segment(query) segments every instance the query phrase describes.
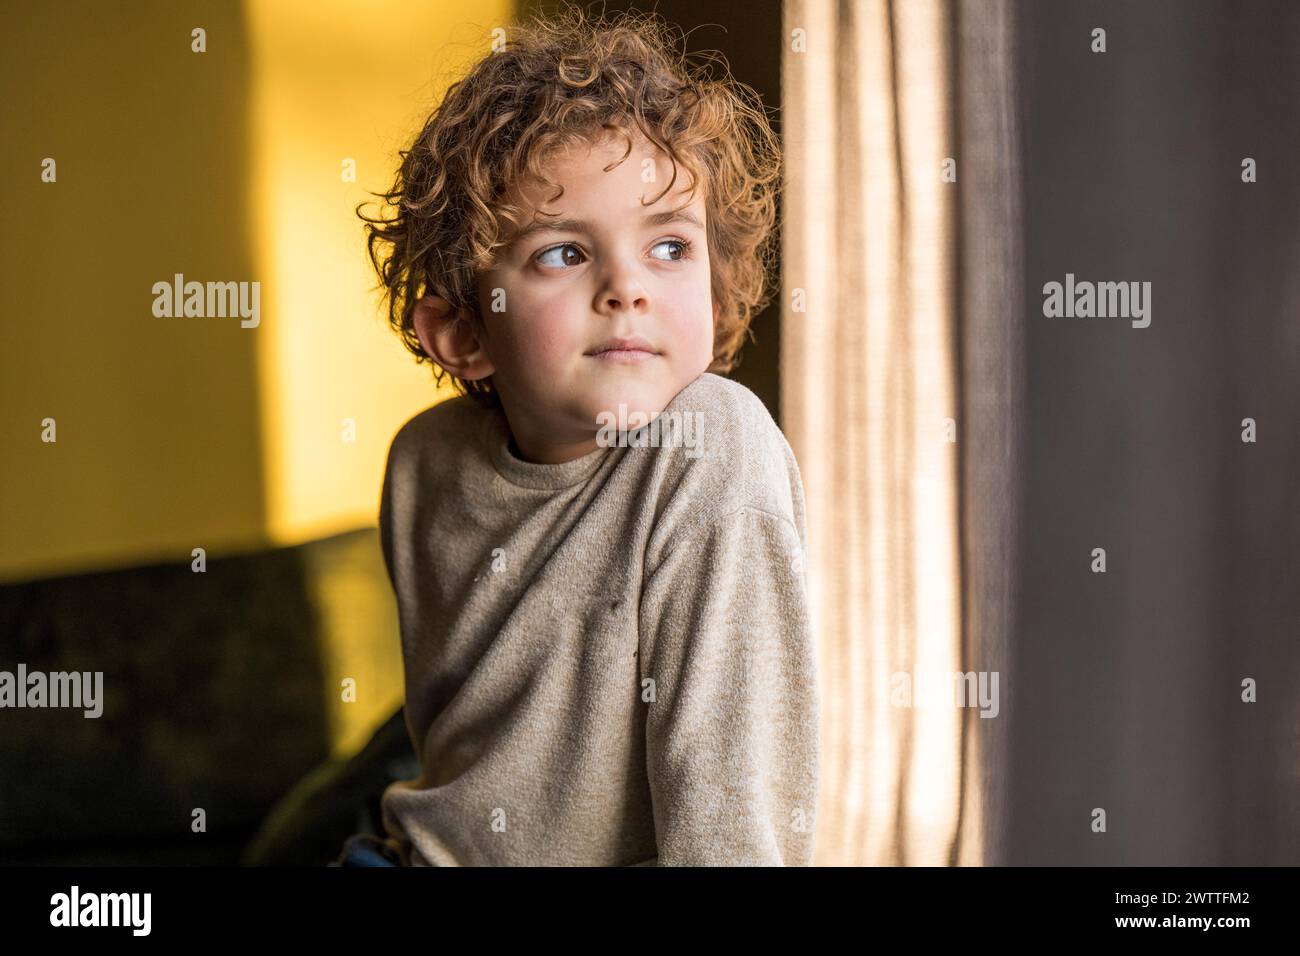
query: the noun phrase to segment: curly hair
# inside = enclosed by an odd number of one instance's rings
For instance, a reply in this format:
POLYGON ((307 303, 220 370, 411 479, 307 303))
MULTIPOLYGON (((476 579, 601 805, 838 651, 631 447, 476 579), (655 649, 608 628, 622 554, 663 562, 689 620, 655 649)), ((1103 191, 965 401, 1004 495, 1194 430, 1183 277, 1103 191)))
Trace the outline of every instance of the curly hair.
MULTIPOLYGON (((388 219, 356 212, 366 223, 367 251, 384 293, 388 322, 419 361, 432 360, 421 345, 413 323, 414 306, 425 294, 439 295, 481 329, 476 275, 492 266, 496 251, 509 242, 510 228, 520 226, 523 210, 508 200, 512 184, 546 182, 545 163, 556 150, 614 132, 627 137, 632 126, 671 158, 673 175, 664 192, 672 190, 681 164, 691 176, 691 196, 703 178, 712 296, 718 310, 710 372, 727 373, 735 367, 754 315, 772 299, 768 280, 774 273, 774 231, 781 166, 780 147, 757 93, 725 72, 721 79, 712 78, 707 59, 696 64, 677 48, 678 35, 658 14, 624 13, 593 19, 571 5, 559 16, 514 27, 510 37, 451 86, 401 160, 392 189, 373 195, 394 212, 388 219)), ((454 389, 485 405, 500 405, 490 379, 465 382, 452 375, 454 389)), ((436 384, 447 373, 434 362, 436 384)))

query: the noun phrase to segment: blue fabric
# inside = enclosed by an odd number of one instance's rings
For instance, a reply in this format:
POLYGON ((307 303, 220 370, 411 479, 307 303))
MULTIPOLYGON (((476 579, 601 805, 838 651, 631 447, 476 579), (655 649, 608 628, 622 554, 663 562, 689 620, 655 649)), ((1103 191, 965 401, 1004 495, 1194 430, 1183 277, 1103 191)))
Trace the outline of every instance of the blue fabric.
POLYGON ((396 848, 389 842, 369 833, 360 833, 347 838, 338 861, 332 865, 347 867, 393 867, 401 865, 396 848))

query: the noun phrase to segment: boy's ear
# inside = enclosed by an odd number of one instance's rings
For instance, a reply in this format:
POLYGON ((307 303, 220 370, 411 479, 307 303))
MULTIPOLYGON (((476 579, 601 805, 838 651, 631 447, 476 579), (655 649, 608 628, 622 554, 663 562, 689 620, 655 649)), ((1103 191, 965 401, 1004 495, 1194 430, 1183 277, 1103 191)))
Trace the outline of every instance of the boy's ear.
POLYGON ((475 332, 467 311, 462 310, 455 315, 447 300, 435 295, 426 295, 415 304, 413 312, 413 325, 424 351, 441 367, 459 379, 474 380, 485 378, 493 374, 494 368, 475 332))

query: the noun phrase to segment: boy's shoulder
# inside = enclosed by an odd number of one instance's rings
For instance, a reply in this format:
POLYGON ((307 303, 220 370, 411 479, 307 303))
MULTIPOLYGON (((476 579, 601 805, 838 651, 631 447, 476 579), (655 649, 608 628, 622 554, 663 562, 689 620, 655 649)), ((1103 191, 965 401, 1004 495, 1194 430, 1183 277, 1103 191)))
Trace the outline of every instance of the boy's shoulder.
POLYGON ((742 383, 706 371, 681 391, 664 409, 665 414, 689 415, 699 427, 698 454, 691 456, 717 468, 730 469, 771 459, 793 459, 788 442, 763 401, 742 383))
POLYGON ((437 449, 440 457, 444 457, 453 449, 465 447, 468 440, 481 435, 491 412, 466 395, 457 395, 441 401, 412 415, 396 432, 390 443, 388 454, 388 470, 413 468, 432 450, 437 449))
POLYGON ((673 522, 694 525, 748 509, 787 519, 798 528, 803 524, 803 502, 801 478, 793 451, 767 407, 755 393, 739 382, 706 372, 681 391, 661 413, 676 418, 682 441, 663 457, 664 480, 658 485, 670 499, 662 503, 665 511, 677 519, 673 522))
POLYGON ((665 410, 676 408, 713 408, 727 411, 740 416, 766 413, 766 408, 756 394, 740 382, 709 372, 704 372, 685 387, 674 397, 665 410))

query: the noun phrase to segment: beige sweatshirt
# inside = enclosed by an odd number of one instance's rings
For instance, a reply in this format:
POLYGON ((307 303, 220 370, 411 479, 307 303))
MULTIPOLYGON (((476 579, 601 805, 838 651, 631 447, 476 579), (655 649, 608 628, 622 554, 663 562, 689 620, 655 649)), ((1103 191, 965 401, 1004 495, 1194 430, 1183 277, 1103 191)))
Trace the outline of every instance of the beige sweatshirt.
POLYGON ((408 730, 423 768, 418 779, 391 784, 383 796, 383 822, 409 865, 808 865, 812 859, 818 779, 818 693, 803 566, 806 537, 802 486, 795 457, 761 400, 738 383, 707 372, 680 392, 652 424, 611 435, 629 447, 607 447, 558 466, 526 462, 512 454, 506 417, 458 396, 419 413, 400 429, 390 448, 379 516, 383 552, 399 608, 408 730))

